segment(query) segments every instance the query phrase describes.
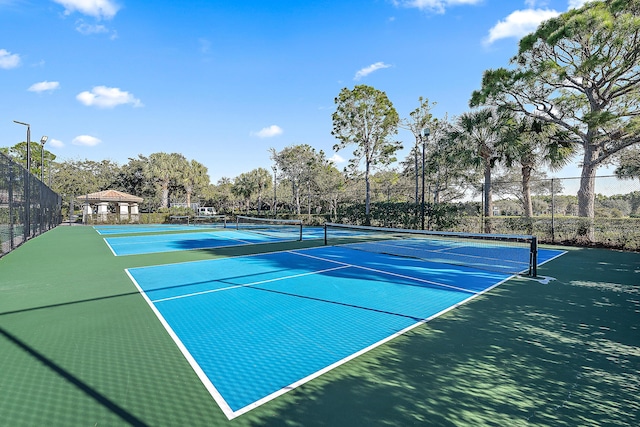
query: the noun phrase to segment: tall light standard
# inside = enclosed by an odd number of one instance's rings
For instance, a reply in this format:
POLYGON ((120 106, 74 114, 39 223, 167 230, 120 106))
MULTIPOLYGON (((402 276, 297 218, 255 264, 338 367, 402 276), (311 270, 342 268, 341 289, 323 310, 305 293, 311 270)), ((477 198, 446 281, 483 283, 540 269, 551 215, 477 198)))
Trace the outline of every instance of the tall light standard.
POLYGON ((44 182, 44 146, 48 139, 48 136, 42 136, 41 141, 40 139, 41 147, 41 182, 45 183, 44 182))
POLYGON ((30 210, 31 206, 30 193, 30 163, 31 159, 30 148, 30 124, 25 123, 14 120, 14 123, 22 125, 27 126, 27 172, 25 181, 24 200, 25 217, 24 232, 24 237, 26 241, 31 235, 30 224, 30 210))
POLYGON ((31 160, 30 143, 30 124, 14 120, 14 123, 22 125, 27 126, 27 166, 26 168, 29 173, 30 171, 31 160))
POLYGON ((423 135, 422 146, 422 171, 421 180, 422 184, 421 195, 421 229, 424 230, 425 228, 425 151, 427 139, 430 134, 430 129, 424 127, 422 137, 423 135))
POLYGON ((274 164, 272 167, 274 176, 274 185, 273 206, 273 210, 274 218, 277 218, 277 205, 276 207, 277 199, 277 165, 274 164))

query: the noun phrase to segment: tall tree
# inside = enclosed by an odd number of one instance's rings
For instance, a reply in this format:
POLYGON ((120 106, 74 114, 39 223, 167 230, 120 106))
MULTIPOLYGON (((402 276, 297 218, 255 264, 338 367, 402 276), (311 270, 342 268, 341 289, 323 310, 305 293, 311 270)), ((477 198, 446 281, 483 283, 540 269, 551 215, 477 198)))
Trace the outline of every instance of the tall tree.
POLYGON ((198 191, 204 189, 210 182, 207 169, 204 165, 192 159, 187 165, 182 174, 182 183, 186 192, 187 206, 191 207, 191 197, 194 191, 198 191))
POLYGON ((314 172, 321 163, 325 155, 322 151, 318 152, 313 148, 306 144, 299 144, 286 147, 278 153, 273 147, 270 151, 272 160, 276 163, 277 169, 280 173, 280 176, 290 182, 292 189, 296 212, 299 216, 301 210, 300 205, 300 193, 303 186, 308 185, 313 178, 314 172))
POLYGON ((104 160, 99 162, 88 160, 69 160, 59 163, 54 163, 53 180, 52 189, 58 193, 69 196, 76 196, 107 189, 114 185, 117 181, 120 168, 118 164, 109 160, 104 160))
POLYGON ((149 164, 149 159, 140 154, 137 158, 129 158, 129 161, 120 168, 116 181, 116 186, 119 190, 142 197, 146 197, 153 196, 154 189, 152 184, 149 180, 147 171, 149 164))
POLYGON ((162 197, 162 202, 161 206, 164 208, 169 208, 169 194, 170 186, 175 184, 181 181, 183 173, 187 164, 187 160, 182 154, 174 153, 169 154, 162 152, 157 153, 152 153, 149 157, 149 166, 148 171, 150 178, 154 180, 160 185, 162 197))
MULTIPOLYGON (((38 142, 32 141, 30 145, 31 156, 31 173, 40 178, 43 168, 42 162, 44 159, 44 171, 52 172, 47 167, 51 168, 51 163, 56 159, 56 155, 47 150, 38 142)), ((0 153, 7 155, 26 168, 27 158, 27 144, 25 140, 11 147, 4 147, 0 148, 0 153)))
MULTIPOLYGON (((583 152, 580 188, 578 194, 580 216, 593 218, 595 211, 595 180, 597 169, 619 151, 640 142, 640 26, 640 0, 607 0, 587 3, 581 8, 572 10, 542 24, 537 31, 521 40, 518 54, 512 61, 513 69, 502 68, 485 72, 481 89, 472 94, 470 105, 495 105, 558 125, 566 130, 581 147, 583 152)), ((593 228, 588 237, 593 238, 593 228)))
POLYGON ((258 189, 258 185, 255 174, 248 172, 246 173, 242 173, 234 179, 233 184, 231 188, 232 193, 236 196, 241 197, 244 202, 245 206, 246 213, 249 212, 251 197, 256 193, 258 189))
POLYGON ((523 209, 526 218, 531 218, 533 211, 531 195, 531 182, 532 174, 542 166, 546 166, 553 170, 557 170, 564 166, 568 163, 575 152, 575 146, 568 134, 553 123, 545 122, 525 116, 521 116, 514 124, 516 132, 513 134, 515 139, 509 148, 505 159, 508 166, 515 164, 519 165, 521 173, 521 185, 523 209))
MULTIPOLYGON (((460 154, 471 164, 476 165, 484 171, 484 187, 483 191, 484 203, 484 215, 486 219, 493 215, 491 176, 493 169, 504 154, 504 146, 508 139, 507 129, 509 117, 499 114, 494 108, 485 108, 461 114, 456 121, 451 137, 461 143, 461 147, 465 147, 460 154)), ((491 233, 491 221, 485 221, 485 233, 491 233)))
POLYGON ((428 142, 425 133, 428 128, 430 133, 433 129, 431 109, 436 103, 430 104, 428 98, 419 97, 419 107, 414 110, 410 113, 410 117, 401 120, 399 126, 410 131, 414 135, 415 144, 412 153, 414 157, 415 199, 416 205, 419 199, 418 195, 419 189, 419 178, 421 165, 419 165, 419 160, 425 152, 424 145, 428 142))
POLYGON ((268 190, 271 185, 272 177, 269 171, 263 168, 258 168, 249 172, 252 174, 256 184, 256 190, 258 197, 258 214, 260 214, 262 205, 262 200, 264 192, 268 190))
POLYGON ((337 218, 337 208, 339 200, 344 191, 345 181, 345 177, 330 161, 326 161, 317 171, 315 183, 321 199, 327 204, 329 212, 334 222, 337 218))
POLYGON ((351 90, 344 88, 335 100, 337 107, 332 116, 333 124, 332 135, 341 141, 333 147, 337 151, 352 145, 356 146, 350 164, 353 171, 358 170, 360 163, 364 162, 365 192, 365 223, 370 224, 370 177, 373 168, 390 164, 396 160, 394 154, 402 147, 399 141, 391 141, 390 137, 397 133, 397 127, 400 117, 385 93, 369 86, 363 85, 357 85, 351 90))
POLYGON ((211 206, 217 207, 218 212, 223 213, 232 213, 234 210, 236 201, 234 198, 233 187, 233 183, 231 179, 227 177, 221 177, 215 185, 210 185, 206 191, 207 197, 207 204, 211 206))

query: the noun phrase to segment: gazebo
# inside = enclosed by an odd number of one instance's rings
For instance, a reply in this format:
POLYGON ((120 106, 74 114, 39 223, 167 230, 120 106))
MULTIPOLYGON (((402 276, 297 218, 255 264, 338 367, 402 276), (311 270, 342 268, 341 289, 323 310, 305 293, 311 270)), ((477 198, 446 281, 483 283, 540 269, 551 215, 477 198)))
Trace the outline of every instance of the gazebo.
POLYGON ((106 190, 75 197, 78 201, 84 204, 83 211, 83 215, 93 215, 92 205, 97 205, 97 222, 106 222, 108 214, 108 207, 110 203, 117 204, 119 216, 119 221, 138 221, 139 209, 139 205, 143 200, 143 198, 115 190, 106 190))

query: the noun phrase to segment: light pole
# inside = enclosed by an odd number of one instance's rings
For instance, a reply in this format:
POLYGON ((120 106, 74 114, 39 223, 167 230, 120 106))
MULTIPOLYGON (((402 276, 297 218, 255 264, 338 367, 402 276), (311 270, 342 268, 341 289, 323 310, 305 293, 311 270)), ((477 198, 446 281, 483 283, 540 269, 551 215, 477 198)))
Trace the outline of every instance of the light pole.
POLYGON ((272 166, 274 177, 274 185, 273 206, 273 210, 274 218, 277 218, 277 209, 276 205, 277 201, 277 167, 275 164, 272 166))
POLYGON ((31 158, 30 145, 30 124, 14 120, 14 123, 22 125, 27 126, 27 166, 26 168, 29 173, 30 171, 31 158))
POLYGON ((22 125, 27 126, 27 172, 25 181, 24 200, 25 217, 24 236, 25 241, 29 238, 31 234, 30 225, 30 210, 31 206, 30 195, 30 163, 31 159, 30 146, 30 124, 14 120, 14 123, 22 125))
POLYGON ((41 147, 41 182, 45 183, 44 182, 44 146, 48 139, 48 136, 42 136, 41 141, 40 139, 41 147))
POLYGON ((425 149, 427 140, 430 133, 430 128, 423 128, 422 153, 422 172, 421 179, 422 183, 421 196, 421 229, 424 230, 425 228, 425 149))

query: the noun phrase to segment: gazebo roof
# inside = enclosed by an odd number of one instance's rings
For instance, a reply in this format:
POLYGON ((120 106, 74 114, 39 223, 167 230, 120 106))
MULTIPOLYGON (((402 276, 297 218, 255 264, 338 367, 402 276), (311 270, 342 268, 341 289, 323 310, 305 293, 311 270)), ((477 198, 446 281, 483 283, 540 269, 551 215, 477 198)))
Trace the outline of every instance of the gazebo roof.
POLYGON ((143 198, 122 192, 114 190, 105 190, 103 191, 97 192, 79 196, 76 196, 76 199, 80 201, 86 201, 94 203, 97 202, 130 202, 139 203, 143 201, 143 198))

